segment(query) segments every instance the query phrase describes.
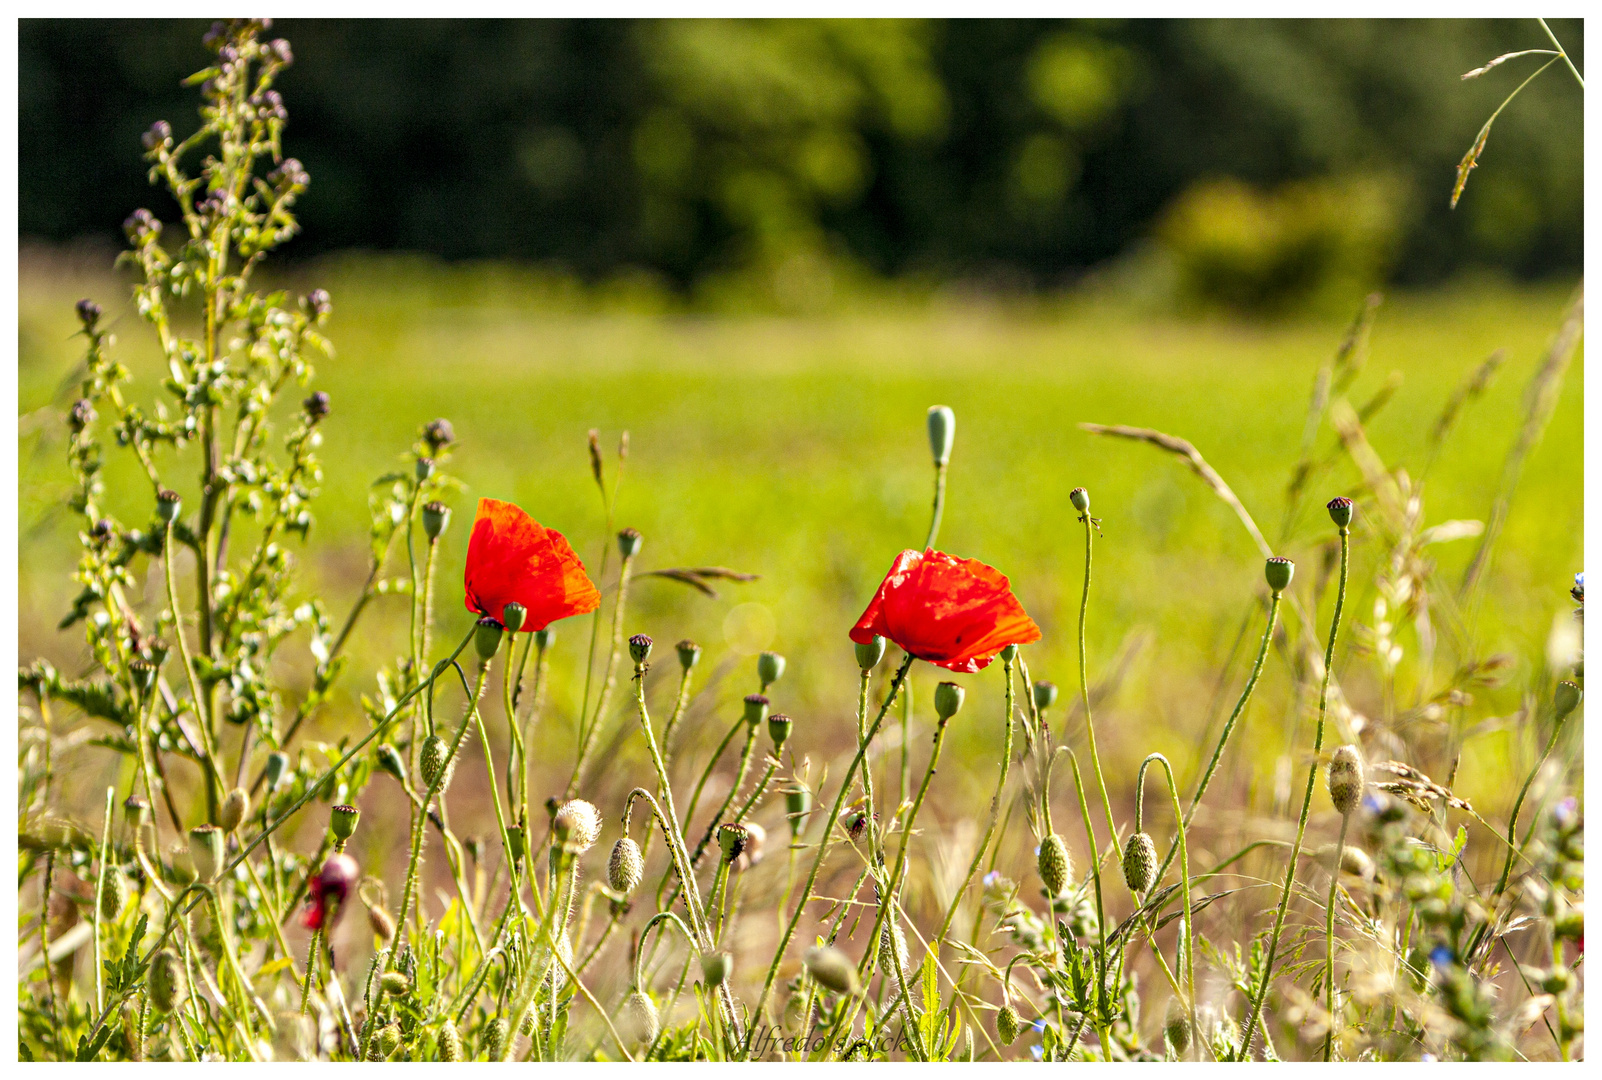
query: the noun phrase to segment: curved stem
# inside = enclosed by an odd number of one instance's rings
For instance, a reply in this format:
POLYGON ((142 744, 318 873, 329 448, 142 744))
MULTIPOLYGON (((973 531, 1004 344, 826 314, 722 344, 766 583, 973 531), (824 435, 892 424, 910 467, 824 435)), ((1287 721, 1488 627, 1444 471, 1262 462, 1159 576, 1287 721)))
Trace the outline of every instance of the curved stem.
MULTIPOLYGON (((1163 768, 1175 815, 1176 841, 1179 850, 1184 936, 1183 956, 1176 956, 1176 962, 1182 960, 1186 987, 1185 1003, 1193 1031, 1199 1031, 1195 1010, 1194 934, 1191 889, 1186 841, 1186 828, 1172 766, 1162 753, 1152 753, 1142 762, 1137 779, 1137 832, 1140 827, 1138 821, 1142 802, 1145 773, 1151 763, 1156 762, 1163 768)), ((1161 874, 1153 878, 1152 890, 1162 882, 1161 874)))

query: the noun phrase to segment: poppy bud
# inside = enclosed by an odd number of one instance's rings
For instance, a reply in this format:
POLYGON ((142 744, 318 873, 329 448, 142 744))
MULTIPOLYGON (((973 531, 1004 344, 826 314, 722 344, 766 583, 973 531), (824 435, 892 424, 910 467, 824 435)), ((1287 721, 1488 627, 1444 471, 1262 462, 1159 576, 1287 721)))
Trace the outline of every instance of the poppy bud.
POLYGON ((503 625, 497 620, 485 615, 477 621, 475 635, 475 647, 481 663, 487 664, 495 655, 498 650, 504 630, 503 625))
POLYGON ((422 507, 421 519, 425 534, 430 541, 436 540, 448 526, 451 513, 450 508, 438 501, 430 501, 422 507))
POLYGON ((449 785, 454 769, 454 761, 451 757, 449 746, 443 738, 437 735, 425 737, 420 754, 420 771, 423 781, 431 789, 436 789, 442 793, 449 785))
POLYGON ((934 464, 941 467, 949 463, 954 441, 955 418, 953 410, 946 406, 934 406, 929 409, 927 416, 928 433, 934 464))
POLYGON ((1189 1018, 1178 998, 1170 997, 1166 1011, 1163 1032, 1176 1056, 1183 1056, 1189 1048, 1192 1033, 1189 1018))
POLYGON ((1287 558, 1275 556, 1267 559, 1265 565, 1265 579, 1272 592, 1276 594, 1282 593, 1290 584, 1294 575, 1295 563, 1287 558))
POLYGON ((602 824, 599 813, 592 804, 584 800, 574 799, 561 805, 553 820, 553 827, 556 838, 564 848, 574 854, 581 854, 593 846, 600 833, 602 824))
POLYGON ((655 1041, 660 1029, 659 1016, 652 1000, 639 989, 635 989, 624 1001, 620 1017, 620 1034, 637 1044, 647 1044, 655 1041))
POLYGON ((290 758, 285 752, 275 751, 268 756, 264 772, 269 791, 276 789, 289 771, 290 758))
POLYGON ((163 489, 157 493, 157 514, 162 521, 170 524, 178 519, 181 508, 181 498, 176 492, 169 489, 163 489))
POLYGON ((1090 501, 1087 489, 1083 487, 1077 487, 1070 492, 1069 498, 1071 505, 1082 514, 1088 512, 1090 501))
POLYGON ((483 1037, 484 1052, 487 1059, 491 1061, 500 1061, 504 1057, 506 1044, 510 1033, 510 1025, 508 1020, 502 1017, 498 1017, 492 1021, 485 1027, 483 1037))
POLYGON ((526 832, 523 826, 515 824, 507 827, 507 841, 510 857, 514 863, 521 861, 526 853, 526 832))
POLYGON ((1042 881, 1051 897, 1060 896, 1064 891, 1072 875, 1071 857, 1064 840, 1059 834, 1051 833, 1041 841, 1037 856, 1037 868, 1042 881))
POLYGON ((1343 816, 1352 813, 1360 802, 1364 787, 1364 769, 1359 747, 1348 744, 1340 747, 1335 751, 1329 764, 1327 778, 1329 794, 1335 807, 1343 816))
POLYGON ((243 787, 235 787, 229 792, 219 810, 218 823, 225 833, 233 833, 249 813, 249 795, 243 787))
POLYGON ((409 993, 412 987, 412 980, 399 971, 390 971, 383 975, 381 981, 383 992, 391 996, 399 997, 409 993))
POLYGON ((460 1062, 463 1058, 463 1048, 461 1038, 453 1020, 448 1017, 442 1023, 438 1043, 440 1060, 444 1062, 460 1062))
POLYGON ((637 634, 630 637, 628 641, 630 655, 636 666, 644 664, 647 660, 652 650, 653 640, 650 636, 643 634, 637 634))
POLYGON ((636 529, 632 528, 626 528, 618 533, 617 538, 620 553, 624 559, 631 558, 638 554, 643 544, 642 534, 636 529))
POLYGON ((1333 522, 1341 529, 1347 528, 1352 521, 1354 510, 1354 504, 1351 499, 1344 497, 1337 497, 1327 502, 1327 509, 1333 522))
POLYGON ((1582 697, 1580 689, 1575 683, 1568 681, 1560 681, 1555 689, 1553 697, 1553 706, 1556 720, 1563 721, 1578 705, 1582 697))
POLYGON ((754 727, 765 719, 768 713, 769 699, 761 694, 749 694, 744 699, 744 719, 747 724, 754 727))
POLYGON ((99 897, 99 908, 102 917, 107 920, 115 920, 127 903, 129 894, 127 879, 117 867, 105 867, 99 897))
POLYGON ((886 639, 880 635, 874 635, 868 643, 854 643, 854 649, 857 663, 860 670, 868 671, 877 666, 885 654, 887 643, 886 639))
POLYGON ((393 745, 386 743, 381 743, 376 754, 378 763, 381 769, 395 778, 403 784, 407 783, 407 765, 397 749, 393 745))
POLYGON ((934 705, 937 715, 942 722, 948 720, 958 712, 962 706, 965 693, 963 686, 953 682, 942 682, 936 686, 934 697, 934 705))
POLYGON ((814 946, 805 953, 803 960, 806 970, 821 987, 838 993, 854 997, 862 991, 856 968, 844 954, 832 946, 814 946))
POLYGON ((1021 1020, 1018 1013, 1010 1004, 1005 1004, 998 1010, 995 1020, 996 1033, 1004 1045, 1009 1045, 1016 1040, 1021 1030, 1021 1020))
POLYGON ((715 987, 725 982, 732 971, 733 959, 731 954, 725 951, 703 953, 700 959, 705 984, 710 987, 715 987))
POLYGON ((348 840, 355 830, 359 821, 360 813, 358 809, 349 805, 336 805, 331 809, 330 825, 331 831, 336 840, 341 844, 348 840))
POLYGON ((68 418, 69 425, 74 432, 80 432, 93 423, 98 416, 88 399, 78 399, 71 408, 68 418))
POLYGON ((1126 883, 1133 892, 1142 893, 1152 886, 1155 871, 1156 857, 1155 845, 1151 836, 1144 832, 1137 832, 1129 837, 1123 855, 1122 866, 1126 883))
POLYGON ((786 663, 785 657, 774 652, 762 652, 758 658, 758 674, 764 690, 781 677, 785 669, 786 663))
POLYGON ((390 1023, 379 1030, 373 1039, 368 1055, 369 1061, 383 1061, 396 1052, 400 1048, 403 1038, 402 1032, 398 1024, 390 1023))
POLYGON ((1047 681, 1036 681, 1033 687, 1033 697, 1037 711, 1043 711, 1051 707, 1058 698, 1058 689, 1055 684, 1047 681))
POLYGON ((639 885, 643 878, 644 865, 642 852, 638 844, 626 835, 615 843, 608 862, 608 885, 616 892, 625 896, 631 894, 639 885))
POLYGON ((184 967, 178 956, 169 950, 164 949, 159 951, 152 957, 147 978, 147 986, 150 1003, 161 1013, 171 1012, 183 996, 186 983, 184 967))
POLYGON ((781 713, 771 713, 767 719, 768 731, 776 753, 781 750, 790 736, 793 726, 793 721, 788 715, 781 713))
POLYGON ((129 663, 130 675, 136 688, 142 695, 147 693, 156 685, 158 670, 156 666, 142 657, 135 657, 129 663))
POLYGON ((435 473, 435 462, 431 457, 421 456, 414 461, 414 477, 419 482, 427 480, 435 473))
POLYGON ((393 919, 383 907, 369 906, 367 912, 370 926, 374 933, 386 948, 395 936, 395 924, 393 919))
POLYGON ((450 421, 440 418, 432 421, 424 427, 422 435, 423 441, 428 445, 433 456, 438 456, 440 449, 454 443, 454 431, 450 421))
POLYGON ((135 794, 129 796, 124 804, 125 815, 129 825, 137 829, 143 827, 148 822, 150 814, 150 803, 142 796, 135 794))
POLYGON ((191 829, 189 833, 189 851, 198 879, 205 884, 215 880, 224 862, 223 831, 214 825, 206 824, 191 829))
POLYGON ((518 632, 526 619, 526 608, 518 602, 512 601, 507 603, 503 606, 502 619, 506 631, 510 633, 518 632))
POLYGON ((92 300, 85 298, 76 303, 76 312, 86 330, 92 329, 101 316, 102 310, 100 306, 92 300))
POLYGON ((330 397, 325 391, 317 391, 303 400, 303 408, 309 424, 314 424, 327 416, 330 411, 330 397))
POLYGON ((702 650, 700 646, 692 640, 684 639, 677 643, 676 648, 681 666, 686 672, 696 666, 699 661, 702 650))
POLYGON ((725 862, 733 863, 744 850, 748 839, 748 832, 744 825, 732 822, 725 822, 719 825, 717 832, 717 840, 725 862))
POLYGON ((804 826, 806 817, 810 813, 812 798, 810 790, 804 787, 789 788, 785 793, 786 811, 793 837, 799 835, 804 826))

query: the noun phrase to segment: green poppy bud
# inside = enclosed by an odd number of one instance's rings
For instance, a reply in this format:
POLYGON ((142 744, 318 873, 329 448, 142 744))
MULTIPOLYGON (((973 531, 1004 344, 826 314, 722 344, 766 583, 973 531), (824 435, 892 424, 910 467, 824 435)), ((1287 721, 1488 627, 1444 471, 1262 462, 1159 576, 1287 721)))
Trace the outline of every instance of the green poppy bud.
POLYGON ((100 913, 105 920, 115 920, 126 905, 129 897, 129 889, 127 881, 121 870, 115 867, 107 867, 104 871, 99 897, 100 913))
POLYGON ((1087 489, 1083 487, 1077 487, 1070 492, 1069 500, 1073 508, 1083 514, 1088 512, 1090 501, 1087 489))
POLYGON ((900 970, 904 973, 909 973, 910 959, 905 933, 897 922, 892 919, 886 921, 881 928, 879 940, 880 963, 884 965, 887 971, 894 972, 899 961, 900 970))
POLYGON ((1017 644, 1008 644, 1002 648, 998 654, 999 659, 1005 664, 1009 664, 1015 659, 1018 654, 1019 648, 1017 644))
POLYGON ((163 948, 152 957, 147 978, 147 986, 150 1004, 160 1013, 170 1013, 185 995, 186 980, 184 967, 178 955, 163 948))
POLYGON ((198 880, 206 884, 215 880, 224 864, 224 832, 215 825, 205 824, 191 829, 189 833, 189 852, 198 880))
POLYGON ((496 619, 486 616, 480 618, 477 622, 475 633, 475 647, 481 663, 487 664, 495 655, 499 648, 504 631, 503 625, 496 619))
POLYGON ((1568 681, 1560 681, 1554 691, 1553 700, 1555 719, 1562 722, 1578 705, 1582 698, 1581 690, 1575 683, 1568 681))
POLYGON ((1051 707, 1058 698, 1058 687, 1053 683, 1046 681, 1036 681, 1033 687, 1034 700, 1037 711, 1043 711, 1051 707))
POLYGON ((961 685, 953 682, 942 682, 936 686, 934 697, 934 705, 938 718, 943 721, 948 720, 962 708, 965 692, 961 685))
POLYGON ((624 1001, 619 1019, 620 1035, 636 1044, 649 1044, 655 1040, 660 1030, 659 1016, 652 999, 636 988, 624 1001))
POLYGON ((804 787, 797 787, 786 790, 785 795, 787 816, 793 837, 798 836, 804 827, 806 818, 810 812, 812 804, 812 796, 810 790, 804 787))
POLYGON ((732 822, 725 822, 719 825, 717 832, 717 838, 725 863, 733 863, 744 850, 748 839, 748 831, 744 825, 732 822))
POLYGON ((1189 1016, 1178 999, 1171 997, 1168 1002, 1163 1029, 1164 1035, 1176 1056, 1183 1056, 1190 1046, 1192 1034, 1189 1016))
POLYGON ((402 973, 397 971, 390 971, 383 975, 381 981, 383 992, 391 996, 400 997, 410 992, 412 988, 412 980, 402 973))
POLYGON ((398 1024, 392 1023, 381 1028, 373 1038, 369 1052, 369 1061, 383 1061, 400 1049, 404 1037, 398 1024))
POLYGON ((143 657, 134 657, 129 664, 130 675, 135 688, 141 696, 149 693, 156 684, 158 673, 158 667, 143 657))
POLYGON ((506 603, 503 607, 502 619, 505 630, 510 633, 514 633, 520 630, 526 618, 526 608, 521 604, 514 601, 506 603))
POLYGON ((1126 882, 1130 889, 1137 893, 1143 893, 1152 886, 1156 865, 1156 854, 1154 841, 1150 835, 1144 832, 1138 832, 1130 836, 1123 855, 1122 866, 1126 882))
POLYGON ((1009 1045, 1017 1039, 1022 1027, 1021 1019, 1017 1011, 1009 1004, 1005 1004, 998 1010, 995 1020, 996 1033, 1004 1045, 1009 1045))
POLYGON ((630 655, 636 666, 644 664, 650 655, 653 647, 653 640, 650 636, 643 634, 635 634, 628 639, 628 646, 630 655))
POLYGON ((336 805, 331 809, 330 825, 331 831, 336 840, 342 844, 349 839, 356 829, 360 816, 359 810, 353 806, 347 805, 336 805))
POLYGON ((179 518, 181 510, 181 498, 176 492, 169 489, 161 489, 157 495, 157 514, 161 521, 170 524, 179 518))
POLYGON ((1037 866, 1040 877, 1050 896, 1055 897, 1063 893, 1072 875, 1071 857, 1065 842, 1059 834, 1051 833, 1041 841, 1037 857, 1037 866))
POLYGON ((874 635, 868 643, 854 643, 854 649, 857 663, 860 670, 868 671, 877 666, 885 654, 887 646, 887 641, 883 636, 874 635))
POLYGON ((230 790, 219 810, 218 823, 225 833, 233 833, 248 815, 249 809, 249 795, 243 787, 236 787, 230 790))
POLYGON ((534 637, 536 648, 540 650, 548 649, 554 640, 555 636, 555 631, 549 627, 535 632, 534 637))
POLYGON ((643 854, 639 846, 632 838, 625 836, 615 843, 608 862, 608 883, 614 892, 627 896, 637 888, 643 879, 644 865, 643 854))
POLYGON ((1265 579, 1272 592, 1276 594, 1282 593, 1289 585, 1293 579, 1295 566, 1294 562, 1287 558, 1275 556, 1266 560, 1265 567, 1265 579))
POLYGON ((405 760, 394 746, 388 743, 381 743, 376 753, 378 763, 381 769, 404 784, 408 782, 407 766, 405 760))
POLYGON ((768 731, 776 753, 781 750, 791 733, 793 726, 793 721, 787 714, 779 713, 771 713, 767 720, 768 731))
POLYGON ((676 648, 681 666, 686 672, 695 667, 699 661, 702 651, 701 647, 692 640, 684 639, 677 643, 676 648))
POLYGON ((367 911, 370 927, 383 946, 387 947, 395 935, 395 925, 394 920, 384 908, 375 906, 368 906, 367 911))
POLYGON ((642 534, 635 528, 626 528, 618 533, 617 539, 619 550, 623 558, 628 559, 637 555, 641 549, 643 542, 642 534))
POLYGON ((1354 504, 1351 499, 1344 497, 1336 497, 1327 504, 1327 509, 1333 522, 1341 529, 1347 528, 1353 519, 1354 511, 1354 504))
POLYGON ((435 541, 448 527, 451 514, 451 509, 440 501, 430 501, 423 506, 421 516, 422 523, 425 534, 430 541, 435 541))
POLYGON ((426 737, 420 750, 420 771, 423 781, 430 788, 443 792, 448 788, 454 769, 454 761, 450 754, 450 747, 443 738, 437 735, 426 737))
POLYGON ((934 464, 941 467, 949 463, 954 443, 955 417, 953 410, 946 406, 934 406, 929 409, 927 416, 928 435, 934 464))
POLYGON ((448 1062, 459 1062, 463 1060, 463 1047, 460 1035, 453 1020, 448 1017, 442 1023, 438 1043, 440 1061, 448 1062))
POLYGON ((732 955, 725 951, 702 953, 700 960, 705 985, 715 987, 725 982, 732 971, 733 961, 732 955))
POLYGON ((820 986, 840 994, 855 996, 861 992, 861 986, 856 967, 842 952, 831 946, 814 946, 804 954, 803 960, 806 970, 820 986))
POLYGON ((143 796, 135 794, 130 796, 125 800, 124 807, 126 819, 129 825, 136 829, 142 828, 148 823, 150 816, 150 804, 143 796))
POLYGON ((435 470, 435 461, 431 458, 424 456, 416 459, 414 466, 414 475, 417 481, 421 482, 430 478, 435 470))
POLYGON ((509 1021, 501 1016, 488 1023, 484 1030, 483 1037, 484 1055, 490 1061, 501 1061, 504 1057, 510 1031, 509 1021))
POLYGON ((785 657, 775 652, 765 651, 758 656, 758 669, 759 679, 764 689, 779 679, 785 670, 786 662, 785 657))
POLYGON ((769 699, 761 694, 749 694, 744 699, 744 719, 747 724, 754 727, 762 722, 768 714, 769 699))
POLYGON ((1353 812, 1360 803, 1365 783, 1363 761, 1358 747, 1349 744, 1339 747, 1333 754, 1328 769, 1327 780, 1330 797, 1336 809, 1344 816, 1353 812))

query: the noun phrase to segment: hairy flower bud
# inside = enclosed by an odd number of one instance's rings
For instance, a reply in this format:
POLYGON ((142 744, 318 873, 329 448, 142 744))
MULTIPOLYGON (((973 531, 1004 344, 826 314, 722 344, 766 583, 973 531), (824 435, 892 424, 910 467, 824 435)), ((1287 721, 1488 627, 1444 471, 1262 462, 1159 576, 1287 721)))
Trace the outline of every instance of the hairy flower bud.
POLYGON ((199 881, 206 883, 214 881, 224 863, 224 834, 216 825, 206 824, 191 829, 189 833, 189 853, 199 881))
POLYGON ((1287 558, 1276 556, 1267 559, 1265 565, 1265 579, 1272 592, 1276 594, 1282 593, 1289 585, 1293 579, 1295 566, 1294 562, 1287 558))
POLYGON ((1327 780, 1330 797, 1335 807, 1343 816, 1351 814, 1360 803, 1365 784, 1363 763, 1359 747, 1349 744, 1339 747, 1333 754, 1328 769, 1327 780))
POLYGON ((769 699, 761 694, 749 694, 744 699, 744 722, 752 727, 761 723, 768 715, 769 699))
POLYGON ((783 675, 786 665, 786 660, 783 655, 766 650, 759 655, 757 664, 759 679, 764 689, 778 680, 783 675))
POLYGON ((1036 711, 1043 711, 1051 707, 1056 702, 1058 695, 1058 687, 1053 683, 1046 681, 1036 681, 1033 687, 1033 694, 1036 711))
POLYGON ((660 1024, 657 1010, 651 998, 637 988, 625 998, 620 1015, 620 1033, 625 1039, 637 1044, 649 1044, 655 1040, 660 1030, 660 1024))
POLYGON ((383 947, 387 947, 393 940, 395 935, 395 925, 393 917, 382 906, 367 906, 367 914, 370 927, 375 935, 380 941, 383 947))
POLYGON ((487 664, 494 657, 500 646, 504 630, 503 625, 496 619, 484 615, 477 621, 475 633, 475 647, 481 663, 487 664))
POLYGON ((702 651, 701 646, 689 639, 684 639, 677 643, 676 648, 681 666, 686 672, 695 667, 699 661, 702 651))
POLYGON ((107 920, 115 920, 126 905, 129 897, 129 886, 126 878, 119 868, 107 866, 104 870, 99 896, 100 915, 107 920))
POLYGON ((711 988, 723 984, 732 972, 733 960, 732 954, 725 951, 702 953, 700 960, 704 983, 711 988))
POLYGON ((390 1023, 379 1030, 373 1038, 369 1054, 369 1060, 383 1061, 400 1049, 403 1039, 403 1034, 398 1024, 390 1023))
POLYGON ((440 501, 430 501, 423 506, 421 516, 422 523, 425 534, 430 541, 437 540, 448 526, 451 514, 451 509, 440 501))
POLYGON ((431 789, 436 789, 442 793, 447 789, 454 771, 454 759, 450 753, 450 747, 443 738, 436 734, 425 738, 420 751, 420 772, 424 783, 431 789))
POLYGON ((1009 1045, 1015 1041, 1019 1034, 1022 1026, 1019 1014, 1010 1004, 1005 1004, 998 1010, 995 1020, 995 1027, 998 1037, 1004 1045, 1009 1045))
POLYGON ((631 894, 639 885, 643 878, 644 866, 643 855, 639 846, 632 838, 625 836, 615 843, 608 862, 608 885, 616 892, 625 896, 631 894))
POLYGON ((624 559, 628 559, 637 555, 641 549, 643 542, 642 534, 638 530, 631 527, 621 530, 617 535, 617 540, 620 553, 624 559))
POLYGON ((879 939, 880 961, 888 972, 895 972, 898 966, 902 973, 909 974, 910 958, 905 934, 898 922, 892 917, 885 922, 881 928, 879 939))
POLYGON ((1082 514, 1088 513, 1090 499, 1087 489, 1083 487, 1077 487, 1070 492, 1069 498, 1071 505, 1082 514))
POLYGON ((804 954, 803 962, 807 971, 820 986, 837 993, 854 996, 861 992, 861 985, 855 965, 839 950, 831 946, 813 946, 804 954))
POLYGON ((954 411, 946 406, 932 406, 927 413, 927 430, 934 464, 939 467, 948 464, 954 444, 955 418, 954 411))
POLYGON ((242 787, 235 787, 229 791, 219 810, 218 823, 225 833, 233 833, 248 815, 250 807, 249 793, 242 787))
POLYGON ((650 656, 653 646, 653 640, 650 636, 643 634, 635 634, 628 639, 628 646, 631 659, 637 666, 645 663, 650 656))
POLYGON ((1071 857, 1065 842, 1059 834, 1054 832, 1042 839, 1037 856, 1037 866, 1040 877, 1050 896, 1055 897, 1063 893, 1072 876, 1071 857))
POLYGON ((439 1036, 438 1045, 440 1060, 446 1062, 459 1062, 463 1060, 463 1047, 460 1035, 453 1020, 448 1017, 442 1022, 439 1036))
POLYGON ((768 732, 774 745, 775 754, 780 751, 790 736, 793 728, 793 721, 787 714, 779 713, 771 713, 767 719, 768 732))
POLYGON ((186 980, 184 967, 179 957, 170 950, 162 949, 152 957, 147 977, 147 987, 150 1004, 160 1013, 170 1013, 185 995, 186 980))
POLYGON ((934 695, 934 705, 937 715, 942 722, 948 720, 959 711, 963 703, 965 691, 961 685, 953 682, 942 682, 937 685, 934 695))
POLYGON ((1143 893, 1152 886, 1156 865, 1156 853, 1154 841, 1150 835, 1144 832, 1138 832, 1131 835, 1124 850, 1122 864, 1124 876, 1128 887, 1136 893, 1143 893))
POLYGON ((490 1061, 500 1061, 504 1058, 510 1030, 510 1023, 505 1017, 497 1017, 485 1027, 482 1038, 485 1057, 490 1061))
POLYGON ((1339 528, 1344 529, 1350 525, 1354 514, 1354 503, 1350 498, 1342 497, 1336 497, 1329 501, 1326 507, 1332 520, 1339 528))
POLYGON ((868 643, 853 643, 857 665, 861 671, 870 671, 879 664, 885 654, 887 646, 887 640, 882 635, 874 635, 868 643))
POLYGON ((342 844, 349 839, 356 829, 360 816, 360 812, 356 807, 349 805, 336 805, 331 809, 330 824, 331 831, 337 842, 342 844))
POLYGON ((552 821, 556 839, 565 849, 574 854, 581 854, 593 846, 600 833, 602 825, 600 814, 592 804, 580 799, 573 799, 561 805, 552 821))
POLYGON ((382 989, 385 994, 396 997, 404 996, 412 990, 412 980, 399 971, 388 971, 382 976, 381 983, 382 989))
POLYGON ((1192 1034, 1189 1017, 1178 998, 1170 997, 1166 1010, 1163 1031, 1164 1035, 1176 1056, 1183 1056, 1190 1046, 1192 1034))

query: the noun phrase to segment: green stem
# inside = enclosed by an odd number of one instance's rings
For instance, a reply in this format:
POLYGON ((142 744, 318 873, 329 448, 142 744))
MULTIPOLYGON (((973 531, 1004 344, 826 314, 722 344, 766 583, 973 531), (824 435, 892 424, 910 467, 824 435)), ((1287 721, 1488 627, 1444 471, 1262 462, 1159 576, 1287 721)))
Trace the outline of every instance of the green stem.
MULTIPOLYGON (((1137 813, 1143 799, 1144 778, 1147 769, 1152 762, 1162 765, 1170 795, 1175 816, 1176 841, 1180 854, 1181 893, 1183 910, 1184 944, 1182 955, 1176 955, 1176 966, 1182 966, 1185 977, 1185 1002, 1193 1031, 1199 1031, 1195 1009, 1194 943, 1192 913, 1191 882, 1189 871, 1185 823, 1172 767, 1164 755, 1154 752, 1142 762, 1137 778, 1137 813)), ((1162 873, 1154 877, 1148 893, 1163 881, 1162 873)))
POLYGON ((567 786, 565 798, 575 798, 585 766, 606 718, 606 711, 615 689, 618 663, 623 647, 623 622, 625 615, 628 590, 634 558, 625 554, 621 562, 617 597, 614 607, 612 645, 606 666, 602 685, 595 708, 584 731, 573 774, 567 786))
POLYGON ((1013 666, 1009 661, 1005 667, 1005 713, 1004 746, 997 785, 991 801, 987 827, 964 878, 956 891, 933 943, 936 950, 949 931, 963 896, 981 864, 998 825, 1001 801, 1008 777, 1013 744, 1015 693, 1013 666))
POLYGON ((947 467, 945 463, 936 463, 935 487, 930 525, 924 545, 925 549, 932 549, 937 540, 942 520, 945 498, 947 467))
POLYGON ((1325 927, 1326 949, 1325 981, 1327 1011, 1330 1015, 1329 1026, 1324 1040, 1323 1057, 1326 1062, 1332 1061, 1333 1039, 1337 1026, 1337 1016, 1335 1008, 1334 967, 1335 958, 1334 929, 1338 889, 1345 839, 1350 821, 1350 813, 1343 814, 1331 872, 1331 880, 1326 907, 1326 923, 1325 927))
POLYGON ((1116 841, 1117 829, 1099 758, 1088 690, 1088 678, 1086 632, 1089 593, 1092 573, 1092 520, 1087 512, 1080 517, 1085 527, 1085 572, 1078 626, 1078 647, 1083 709, 1085 714, 1086 731, 1093 771, 1102 801, 1110 836, 1116 841))
POLYGON ((1544 18, 1538 18, 1537 20, 1567 66, 1583 91, 1585 86, 1583 78, 1577 70, 1567 52, 1550 29, 1544 18))
POLYGON ((1097 952, 1098 982, 1095 1023, 1104 1053, 1110 1061, 1111 1044, 1107 1020, 1109 1010, 1106 991, 1108 950, 1105 912, 1100 867, 1101 859, 1076 754, 1067 745, 1057 748, 1047 760, 1045 775, 1042 784, 1042 798, 1046 811, 1047 829, 1051 828, 1049 812, 1049 793, 1050 773, 1058 754, 1066 754, 1069 758, 1090 852, 1093 884, 1096 899, 1099 945, 1097 952))

